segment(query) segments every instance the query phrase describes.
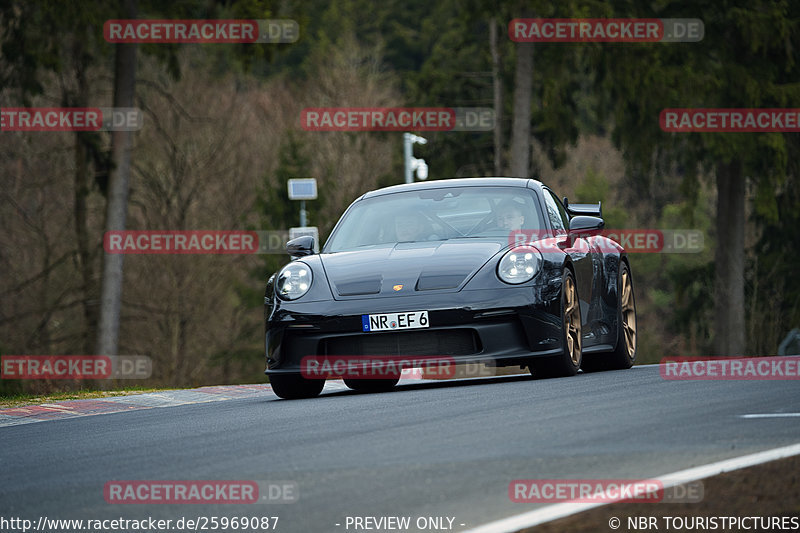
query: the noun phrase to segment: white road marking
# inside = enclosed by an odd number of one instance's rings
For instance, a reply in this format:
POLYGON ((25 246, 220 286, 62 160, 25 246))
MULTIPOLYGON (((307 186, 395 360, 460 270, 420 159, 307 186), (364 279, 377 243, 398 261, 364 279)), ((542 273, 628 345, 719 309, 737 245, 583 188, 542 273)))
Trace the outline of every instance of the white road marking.
POLYGON ((740 415, 741 418, 749 419, 772 418, 781 418, 800 417, 800 413, 763 413, 761 414, 750 414, 740 415))
MULTIPOLYGON (((647 479, 660 481, 665 489, 692 481, 703 479, 723 473, 793 456, 800 455, 800 443, 734 458, 654 477, 648 476, 647 479)), ((601 503, 573 503, 567 502, 549 506, 485 524, 469 530, 464 533, 510 533, 576 514, 585 511, 614 502, 610 501, 601 503)))
POLYGON ((53 404, 40 404, 37 406, 42 407, 44 407, 52 409, 65 410, 70 411, 71 407, 63 405, 53 404))

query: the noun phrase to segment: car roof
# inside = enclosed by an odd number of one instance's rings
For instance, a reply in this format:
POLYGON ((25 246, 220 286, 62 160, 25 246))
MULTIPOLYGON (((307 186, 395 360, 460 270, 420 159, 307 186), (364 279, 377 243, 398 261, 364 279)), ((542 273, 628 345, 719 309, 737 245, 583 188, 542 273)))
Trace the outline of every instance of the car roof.
POLYGON ((452 187, 478 187, 497 186, 530 188, 541 187, 542 185, 539 181, 527 178, 499 177, 477 177, 473 178, 462 178, 435 180, 390 186, 365 193, 360 199, 367 198, 408 191, 434 189, 452 187))

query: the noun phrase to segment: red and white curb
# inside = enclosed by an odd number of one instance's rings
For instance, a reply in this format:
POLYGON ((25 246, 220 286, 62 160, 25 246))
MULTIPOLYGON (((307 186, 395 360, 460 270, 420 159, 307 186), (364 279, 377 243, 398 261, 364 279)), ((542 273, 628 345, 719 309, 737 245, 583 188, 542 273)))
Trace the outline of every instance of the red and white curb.
MULTIPOLYGON (((98 399, 70 400, 26 406, 0 409, 0 427, 9 426, 103 414, 108 414, 155 408, 214 402, 263 396, 276 398, 269 384, 252 384, 250 385, 210 386, 185 390, 171 390, 122 396, 115 396, 98 399)), ((336 392, 348 389, 341 380, 329 381, 325 385, 324 392, 336 392)), ((405 371, 400 379, 404 382, 421 381, 421 374, 405 371)))
POLYGON ((145 409, 221 401, 237 398, 251 397, 266 394, 272 394, 271 387, 267 384, 253 384, 255 385, 215 386, 186 390, 173 390, 122 396, 115 396, 98 399, 70 400, 44 404, 0 409, 0 427, 87 416, 125 412, 145 409))

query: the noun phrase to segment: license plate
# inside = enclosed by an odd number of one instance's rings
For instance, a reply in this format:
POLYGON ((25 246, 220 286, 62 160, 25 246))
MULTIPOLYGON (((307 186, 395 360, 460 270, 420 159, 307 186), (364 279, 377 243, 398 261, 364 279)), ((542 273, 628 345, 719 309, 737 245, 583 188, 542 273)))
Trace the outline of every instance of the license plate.
POLYGON ((380 314, 362 315, 362 327, 364 332, 387 331, 427 328, 429 328, 428 311, 415 311, 409 312, 380 314))

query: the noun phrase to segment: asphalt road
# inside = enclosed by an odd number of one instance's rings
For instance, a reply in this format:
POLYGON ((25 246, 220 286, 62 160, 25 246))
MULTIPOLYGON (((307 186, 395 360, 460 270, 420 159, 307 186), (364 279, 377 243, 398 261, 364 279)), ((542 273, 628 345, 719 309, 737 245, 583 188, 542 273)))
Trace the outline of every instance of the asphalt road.
POLYGON ((800 442, 800 418, 741 418, 746 414, 800 412, 800 389, 797 381, 664 381, 654 366, 550 380, 534 380, 526 376, 442 383, 407 384, 390 393, 364 394, 334 390, 312 400, 282 401, 270 394, 259 397, 60 420, 0 428, 0 516, 30 518, 170 518, 209 516, 279 516, 278 532, 319 532, 356 531, 346 517, 408 516, 413 527, 418 517, 449 517, 456 532, 542 506, 509 501, 508 486, 513 479, 549 478, 586 479, 641 479, 754 452, 800 442), (220 505, 122 505, 105 503, 102 489, 108 480, 225 480, 292 481, 298 485, 299 502, 284 504, 220 505))

